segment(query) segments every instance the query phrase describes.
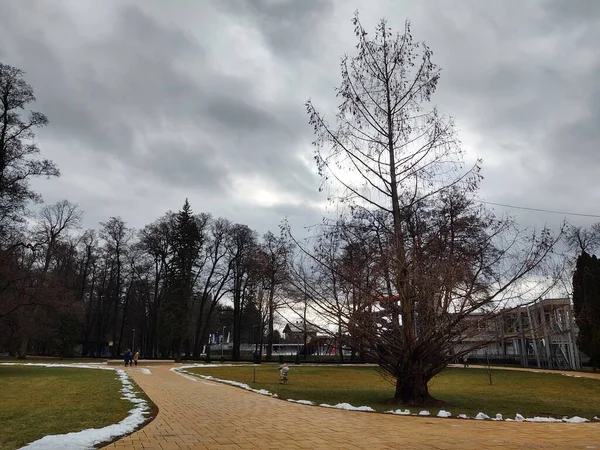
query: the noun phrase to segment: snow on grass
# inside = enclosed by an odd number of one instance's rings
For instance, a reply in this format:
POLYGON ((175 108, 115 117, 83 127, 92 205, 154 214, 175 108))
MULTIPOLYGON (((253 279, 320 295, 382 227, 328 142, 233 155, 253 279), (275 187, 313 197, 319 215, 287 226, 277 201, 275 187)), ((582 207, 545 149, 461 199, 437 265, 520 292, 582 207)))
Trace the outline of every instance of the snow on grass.
POLYGON ((320 404, 319 406, 329 408, 341 409, 345 410, 358 411, 365 411, 374 412, 376 411, 372 408, 368 406, 362 406, 356 407, 348 403, 339 403, 335 405, 324 404, 320 404))
POLYGON ((300 400, 288 399, 286 400, 290 402, 297 403, 307 405, 314 405, 314 402, 307 400, 300 400))
MULTIPOLYGON (((246 364, 195 364, 169 369, 187 379, 198 382, 197 377, 222 383, 242 388, 246 390, 260 394, 277 398, 278 396, 265 389, 256 390, 252 388, 247 384, 231 380, 220 379, 209 375, 192 374, 185 369, 198 367, 213 368, 227 366, 249 366, 246 364)), ((580 423, 587 422, 590 420, 576 416, 570 418, 564 417, 562 420, 549 417, 542 417, 526 418, 517 413, 514 419, 503 419, 502 414, 496 414, 494 418, 490 418, 487 414, 480 412, 473 418, 476 420, 511 421, 524 422, 545 422, 552 423, 559 422, 580 423)), ((323 404, 317 405, 322 407, 358 411, 364 411, 375 412, 374 409, 368 406, 362 406, 356 407, 348 403, 339 403, 335 405, 323 404)), ((400 415, 411 415, 410 410, 404 410, 398 409, 394 410, 385 411, 385 413, 400 415)), ((307 405, 316 405, 313 402, 306 400, 287 399, 287 401, 307 405)), ((446 418, 452 416, 450 412, 441 409, 436 416, 446 418)), ((430 412, 426 410, 422 410, 417 414, 412 415, 425 416, 431 416, 430 412)), ((459 414, 456 418, 463 419, 470 419, 466 414, 459 414)), ((579 377, 576 375, 572 375, 564 374, 570 376, 579 377)), ((593 420, 600 420, 597 416, 593 420)))
POLYGON ((563 422, 572 423, 582 423, 590 421, 588 419, 577 416, 573 416, 575 417, 569 418, 564 417, 562 420, 563 422))
POLYGON ((406 409, 405 410, 397 409, 398 410, 394 410, 386 411, 386 413, 394 414, 399 415, 409 415, 411 414, 410 410, 406 409))
MULTIPOLYGON (((184 377, 184 378, 196 381, 198 377, 203 379, 208 380, 214 381, 235 386, 259 394, 274 397, 276 397, 276 395, 265 389, 255 389, 251 388, 248 384, 235 381, 231 380, 226 380, 207 375, 195 374, 188 373, 186 369, 192 367, 207 367, 211 365, 207 365, 199 365, 187 366, 176 368, 171 368, 170 370, 184 377)), ((219 367, 222 365, 212 365, 214 367, 219 367)))
POLYGON ((563 420, 549 417, 536 417, 538 416, 531 418, 526 418, 525 421, 528 422, 546 422, 550 423, 563 422, 561 421, 563 420))
MULTIPOLYGON (((129 412, 128 416, 118 423, 101 428, 91 428, 80 431, 57 435, 49 435, 30 443, 22 448, 22 450, 53 450, 59 448, 67 448, 71 450, 92 450, 98 444, 109 441, 132 432, 145 422, 147 418, 147 413, 150 409, 146 400, 138 397, 126 371, 122 369, 116 369, 106 366, 74 363, 74 364, 28 363, 23 363, 19 365, 30 366, 84 368, 102 370, 114 370, 122 385, 121 392, 122 398, 135 405, 129 412)), ((18 363, 0 363, 4 365, 15 365, 18 363)))

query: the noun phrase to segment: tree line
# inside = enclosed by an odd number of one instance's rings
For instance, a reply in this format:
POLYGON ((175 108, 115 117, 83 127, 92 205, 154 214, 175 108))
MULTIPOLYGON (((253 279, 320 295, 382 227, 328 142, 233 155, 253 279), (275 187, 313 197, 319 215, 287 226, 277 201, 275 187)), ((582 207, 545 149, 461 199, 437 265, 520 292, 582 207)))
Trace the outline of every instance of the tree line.
POLYGON ((81 343, 83 356, 102 356, 109 350, 114 358, 133 345, 146 357, 199 357, 210 334, 227 326, 233 337, 233 359, 239 359, 241 342, 259 339, 267 344, 269 359, 275 337, 274 325, 290 247, 286 239, 270 232, 261 237, 251 227, 205 213, 194 214, 187 198, 178 213, 170 211, 140 230, 134 230, 120 217, 110 217, 96 229, 81 230, 82 212, 77 204, 64 200, 48 206, 40 202, 42 197, 31 189, 30 180, 38 176, 55 177, 61 174, 53 162, 43 158, 35 140, 35 129, 49 124, 43 113, 26 110, 35 99, 33 89, 25 80, 22 70, 0 63, 0 348, 23 357, 28 353, 72 355, 76 344, 81 343))

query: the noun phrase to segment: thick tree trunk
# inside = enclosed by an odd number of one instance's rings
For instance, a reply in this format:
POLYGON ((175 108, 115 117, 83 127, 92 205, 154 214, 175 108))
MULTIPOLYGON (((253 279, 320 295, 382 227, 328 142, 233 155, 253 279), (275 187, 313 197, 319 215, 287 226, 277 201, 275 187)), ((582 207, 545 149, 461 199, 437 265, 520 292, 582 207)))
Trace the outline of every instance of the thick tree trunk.
POLYGON ((29 341, 29 336, 28 334, 24 334, 21 339, 19 348, 18 353, 18 359, 26 359, 27 355, 26 357, 29 341))
POLYGON ((398 402, 407 405, 419 406, 425 404, 432 399, 428 391, 428 379, 418 374, 413 375, 405 375, 397 378, 394 399, 398 402))

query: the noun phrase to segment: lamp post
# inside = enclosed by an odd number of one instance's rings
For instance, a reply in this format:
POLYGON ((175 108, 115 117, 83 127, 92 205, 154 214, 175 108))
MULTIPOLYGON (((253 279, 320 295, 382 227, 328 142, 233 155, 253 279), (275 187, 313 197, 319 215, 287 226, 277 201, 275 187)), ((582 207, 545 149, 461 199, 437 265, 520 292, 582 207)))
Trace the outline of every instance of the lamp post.
POLYGON ((221 359, 223 359, 224 354, 223 350, 225 335, 225 326, 223 326, 222 336, 221 343, 221 359))
POLYGON ((261 331, 260 330, 260 325, 253 325, 253 336, 255 343, 255 347, 253 355, 253 361, 256 365, 256 363, 260 363, 258 348, 258 334, 257 330, 261 331))
POLYGON ((135 329, 132 329, 133 334, 132 337, 132 344, 131 349, 134 354, 135 352, 135 329))

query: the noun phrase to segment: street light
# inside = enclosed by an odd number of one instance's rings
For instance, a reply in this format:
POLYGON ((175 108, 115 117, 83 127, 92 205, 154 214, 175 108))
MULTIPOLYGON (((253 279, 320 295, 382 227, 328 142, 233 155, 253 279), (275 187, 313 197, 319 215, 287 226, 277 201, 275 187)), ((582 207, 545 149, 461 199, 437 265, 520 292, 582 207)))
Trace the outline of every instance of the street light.
POLYGON ((225 326, 223 326, 223 329, 221 343, 221 359, 223 359, 224 355, 223 349, 225 334, 225 326))
POLYGON ((132 339, 132 344, 131 348, 133 353, 135 352, 135 329, 132 329, 133 334, 132 339))

